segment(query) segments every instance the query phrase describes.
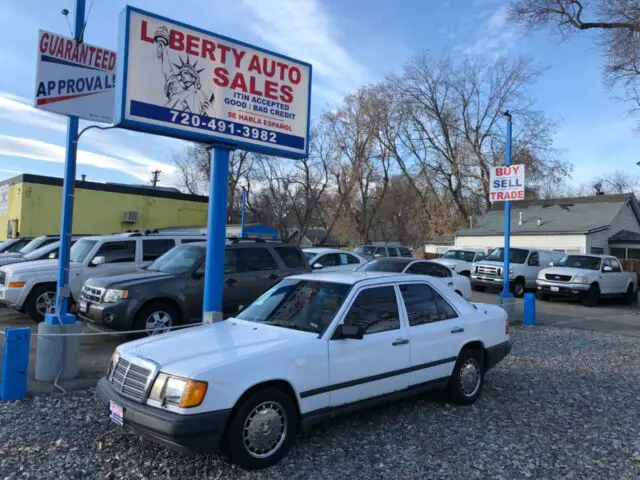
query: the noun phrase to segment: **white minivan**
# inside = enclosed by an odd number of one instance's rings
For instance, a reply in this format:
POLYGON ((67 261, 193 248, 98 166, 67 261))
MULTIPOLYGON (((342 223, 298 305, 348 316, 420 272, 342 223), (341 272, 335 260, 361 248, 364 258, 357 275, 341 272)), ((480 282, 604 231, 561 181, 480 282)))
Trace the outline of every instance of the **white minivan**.
MULTIPOLYGON (((559 252, 535 248, 517 247, 511 247, 509 255, 509 268, 510 290, 515 297, 522 297, 526 289, 535 289, 538 272, 552 263, 558 261, 564 256, 564 252, 559 252)), ((471 285, 474 290, 481 291, 488 287, 494 287, 501 288, 503 283, 504 251, 503 247, 496 248, 480 262, 474 262, 471 274, 471 285)))

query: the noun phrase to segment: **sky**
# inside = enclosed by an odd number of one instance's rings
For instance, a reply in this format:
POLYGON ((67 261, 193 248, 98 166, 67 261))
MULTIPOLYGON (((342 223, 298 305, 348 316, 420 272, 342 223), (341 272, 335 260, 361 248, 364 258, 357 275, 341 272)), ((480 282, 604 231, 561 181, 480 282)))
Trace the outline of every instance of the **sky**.
MULTIPOLYGON (((553 142, 562 157, 574 165, 572 184, 589 183, 595 176, 617 169, 634 172, 640 159, 640 134, 634 131, 636 122, 626 114, 627 106, 615 98, 621 94, 606 88, 602 80, 602 58, 591 33, 580 33, 564 43, 547 30, 526 36, 507 21, 504 0, 296 0, 130 0, 131 5, 189 24, 307 61, 313 65, 312 118, 318 117, 323 110, 336 106, 344 95, 362 85, 373 83, 398 70, 415 55, 450 53, 454 58, 469 55, 490 59, 499 54, 527 55, 548 68, 530 92, 535 101, 535 107, 557 123, 553 142)), ((64 169, 66 118, 33 108, 38 29, 66 35, 71 33, 61 9, 68 8, 73 16, 74 0, 0 0, 0 66, 0 180, 24 173, 30 173, 62 177, 64 169)), ((99 182, 148 183, 153 169, 161 169, 163 185, 175 184, 176 174, 173 158, 183 152, 186 144, 179 140, 118 129, 106 131, 90 130, 79 141, 77 174, 99 182)), ((118 17, 127 2, 119 0, 87 0, 89 15, 85 33, 85 42, 117 50, 118 17)))

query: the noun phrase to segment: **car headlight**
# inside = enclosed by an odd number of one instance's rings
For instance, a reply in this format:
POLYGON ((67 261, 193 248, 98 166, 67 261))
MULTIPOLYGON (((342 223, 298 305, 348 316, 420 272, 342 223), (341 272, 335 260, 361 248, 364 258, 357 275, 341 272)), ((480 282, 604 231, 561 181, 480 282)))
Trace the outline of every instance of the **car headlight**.
POLYGON ((545 275, 543 271, 542 270, 538 272, 537 278, 542 280, 545 279, 545 275))
POLYGON ((159 401, 165 404, 170 404, 185 408, 195 407, 201 404, 204 399, 207 388, 207 383, 202 381, 181 378, 172 376, 164 373, 160 373, 155 381, 149 396, 151 400, 159 401))
POLYGON ((107 374, 107 378, 111 380, 117 364, 120 358, 120 353, 116 350, 114 350, 109 365, 107 374))
POLYGON ((573 282, 578 283, 589 283, 588 278, 584 276, 574 276, 572 280, 573 282))
POLYGON ((512 278, 514 274, 512 269, 509 269, 509 278, 512 278))
POLYGON ((451 270, 455 271, 455 269, 456 265, 454 264, 453 264, 449 266, 451 270))
POLYGON ((128 298, 128 290, 111 289, 107 289, 104 295, 103 302, 108 303, 115 302, 120 299, 124 299, 128 298))

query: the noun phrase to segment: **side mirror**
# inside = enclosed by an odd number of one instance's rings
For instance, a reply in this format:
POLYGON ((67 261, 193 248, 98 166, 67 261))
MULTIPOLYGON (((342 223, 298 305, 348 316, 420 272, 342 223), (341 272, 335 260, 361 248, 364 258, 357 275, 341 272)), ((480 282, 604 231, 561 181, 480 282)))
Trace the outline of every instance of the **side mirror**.
POLYGON ((381 255, 383 254, 378 253, 374 254, 375 259, 376 258, 379 258, 383 256, 381 255))
POLYGON ((323 265, 319 263, 314 263, 312 267, 312 268, 316 270, 324 268, 323 267, 323 265))
POLYGON ((554 262, 549 262, 549 266, 552 266, 550 267, 554 266, 554 262))
POLYGON ((607 265, 603 267, 603 272, 612 272, 613 270, 614 269, 610 266, 607 265))
POLYGON ((363 335, 364 333, 362 328, 356 325, 349 325, 341 324, 337 326, 332 339, 336 340, 341 339, 350 339, 359 340, 363 339, 363 335))
POLYGON ((91 261, 90 265, 95 267, 106 263, 106 258, 103 256, 95 256, 91 261))
POLYGON ((57 254, 55 252, 51 252, 48 256, 48 259, 55 259, 57 258, 57 254))

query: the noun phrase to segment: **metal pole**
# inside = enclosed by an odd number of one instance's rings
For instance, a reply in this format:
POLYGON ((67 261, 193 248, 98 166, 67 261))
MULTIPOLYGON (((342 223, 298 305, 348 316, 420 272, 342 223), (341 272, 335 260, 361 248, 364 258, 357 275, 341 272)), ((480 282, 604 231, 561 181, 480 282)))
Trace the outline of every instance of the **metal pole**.
POLYGON ((242 199, 241 216, 240 237, 244 238, 245 213, 246 205, 246 191, 244 187, 242 189, 242 199))
POLYGON ((215 146, 211 153, 211 176, 208 211, 206 254, 203 311, 203 321, 209 323, 222 320, 223 289, 224 283, 224 262, 226 230, 228 183, 229 159, 232 148, 225 146, 215 146))
MULTIPOLYGON (((79 119, 75 116, 69 116, 67 124, 66 152, 60 230, 60 240, 56 298, 56 307, 57 313, 53 315, 45 314, 45 323, 51 325, 59 323, 74 323, 76 318, 72 315, 68 315, 69 299, 69 290, 68 286, 69 274, 69 263, 74 201, 74 186, 76 171, 77 142, 79 119)), ((76 41, 80 41, 83 33, 85 18, 85 0, 76 0, 75 13, 75 29, 74 34, 76 41)))
MULTIPOLYGON (((503 289, 501 293, 501 297, 506 298, 512 297, 510 290, 509 265, 510 243, 510 228, 511 204, 510 200, 505 201, 504 226, 504 253, 503 282, 503 289)), ((511 164, 512 123, 512 115, 507 111, 503 113, 507 118, 505 157, 505 166, 510 166, 511 164)))

